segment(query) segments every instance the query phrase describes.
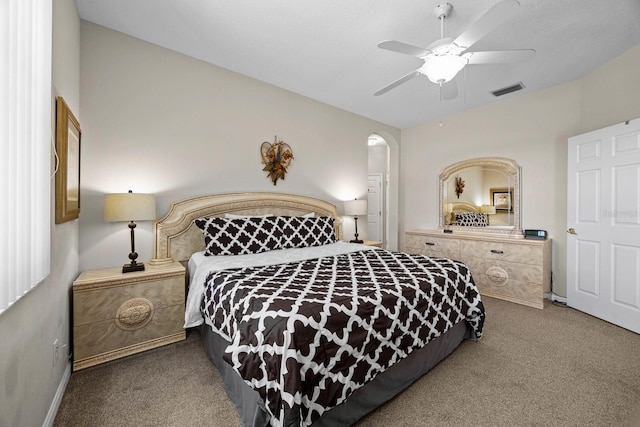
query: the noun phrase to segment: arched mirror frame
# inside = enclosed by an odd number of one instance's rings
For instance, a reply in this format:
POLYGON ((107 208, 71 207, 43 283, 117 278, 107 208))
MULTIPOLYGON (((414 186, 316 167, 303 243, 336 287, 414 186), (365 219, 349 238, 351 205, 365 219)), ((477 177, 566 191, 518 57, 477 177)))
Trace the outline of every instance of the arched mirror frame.
POLYGON ((500 171, 507 175, 513 175, 513 187, 514 195, 513 204, 514 226, 511 228, 501 227, 497 228, 489 227, 473 227, 465 226, 447 225, 447 228, 463 232, 475 232, 507 234, 520 239, 523 235, 521 224, 521 187, 520 182, 521 168, 514 160, 500 157, 485 157, 471 159, 459 162, 446 167, 440 175, 439 184, 439 229, 444 229, 445 225, 444 220, 444 195, 446 188, 446 183, 451 176, 466 168, 478 166, 500 171))

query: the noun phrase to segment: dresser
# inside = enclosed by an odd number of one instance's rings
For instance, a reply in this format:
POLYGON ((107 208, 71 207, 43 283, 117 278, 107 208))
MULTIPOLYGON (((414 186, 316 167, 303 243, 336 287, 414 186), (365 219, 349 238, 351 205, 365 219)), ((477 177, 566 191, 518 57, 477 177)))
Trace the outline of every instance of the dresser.
POLYGON ((73 371, 185 339, 184 320, 185 292, 185 269, 179 262, 173 262, 162 266, 146 266, 146 270, 138 272, 122 273, 122 267, 116 268, 86 271, 80 274, 73 284, 73 371))
POLYGON ((481 294, 537 308, 543 308, 544 293, 551 292, 551 239, 539 240, 516 238, 487 233, 472 233, 462 232, 449 234, 433 230, 410 230, 405 233, 405 249, 407 253, 422 254, 434 257, 446 257, 463 262, 468 266, 481 294))

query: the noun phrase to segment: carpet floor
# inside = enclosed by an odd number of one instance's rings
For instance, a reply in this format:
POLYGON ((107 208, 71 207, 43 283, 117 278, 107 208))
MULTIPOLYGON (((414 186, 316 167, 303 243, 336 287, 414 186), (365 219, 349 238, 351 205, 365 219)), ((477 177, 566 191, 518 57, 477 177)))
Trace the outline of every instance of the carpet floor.
MULTIPOLYGON (((544 311, 485 297, 487 315, 483 338, 476 343, 464 341, 458 349, 405 391, 359 421, 355 426, 640 426, 640 335, 618 327, 575 310, 546 302, 544 311)), ((190 331, 187 340, 72 373, 53 426, 239 426, 239 420, 234 407, 227 398, 220 375, 207 359, 198 332, 190 331)))

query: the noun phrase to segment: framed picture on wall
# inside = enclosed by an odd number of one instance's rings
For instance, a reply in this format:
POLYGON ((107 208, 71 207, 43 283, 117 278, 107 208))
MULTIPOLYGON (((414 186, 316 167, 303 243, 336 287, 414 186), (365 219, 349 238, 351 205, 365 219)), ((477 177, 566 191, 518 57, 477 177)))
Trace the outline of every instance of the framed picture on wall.
POLYGON ((57 170, 55 176, 55 223, 62 223, 79 218, 80 208, 80 164, 81 142, 81 131, 79 123, 62 97, 56 97, 56 141, 55 145, 57 157, 57 170))
POLYGON ((513 188, 490 188, 490 198, 492 205, 496 207, 496 211, 509 212, 513 211, 513 188))

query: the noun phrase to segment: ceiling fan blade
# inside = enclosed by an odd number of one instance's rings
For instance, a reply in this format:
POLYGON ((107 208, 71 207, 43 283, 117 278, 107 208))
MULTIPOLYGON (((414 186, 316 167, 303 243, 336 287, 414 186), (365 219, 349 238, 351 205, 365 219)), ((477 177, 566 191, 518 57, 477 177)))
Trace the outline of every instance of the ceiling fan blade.
POLYGON ((474 52, 470 52, 462 56, 468 57, 468 64, 481 64, 504 63, 513 63, 523 61, 530 58, 535 55, 535 50, 531 49, 523 49, 519 50, 495 51, 474 52))
POLYGON ((377 47, 384 49, 396 52, 414 56, 422 58, 432 51, 428 49, 424 48, 415 46, 401 42, 393 40, 386 40, 379 43, 377 47))
POLYGON ((374 96, 378 96, 383 94, 405 82, 420 74, 419 69, 418 69, 411 72, 381 89, 376 92, 375 92, 374 96))
POLYGON ((503 0, 492 7, 488 10, 479 18, 475 21, 460 35, 452 42, 463 49, 467 49, 491 31, 508 20, 516 14, 520 5, 518 1, 514 0, 503 0))
POLYGON ((456 80, 455 78, 443 84, 440 89, 441 91, 441 98, 445 100, 450 100, 455 99, 458 95, 458 89, 456 80))

